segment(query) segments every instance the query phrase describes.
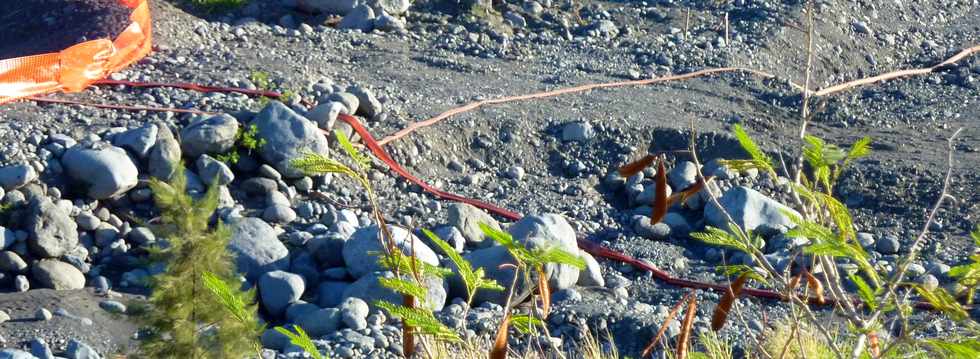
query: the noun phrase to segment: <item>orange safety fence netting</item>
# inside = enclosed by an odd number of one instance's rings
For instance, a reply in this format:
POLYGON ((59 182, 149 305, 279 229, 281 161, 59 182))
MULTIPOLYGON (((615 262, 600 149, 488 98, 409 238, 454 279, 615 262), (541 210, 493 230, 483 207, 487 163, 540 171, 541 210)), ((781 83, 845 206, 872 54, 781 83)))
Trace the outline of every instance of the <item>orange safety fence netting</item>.
POLYGON ((0 60, 0 105, 21 98, 61 91, 68 92, 80 92, 96 81, 141 59, 151 51, 152 44, 151 21, 148 0, 118 0, 120 4, 133 10, 130 16, 130 23, 114 40, 100 39, 83 42, 67 48, 57 53, 50 53, 0 60))

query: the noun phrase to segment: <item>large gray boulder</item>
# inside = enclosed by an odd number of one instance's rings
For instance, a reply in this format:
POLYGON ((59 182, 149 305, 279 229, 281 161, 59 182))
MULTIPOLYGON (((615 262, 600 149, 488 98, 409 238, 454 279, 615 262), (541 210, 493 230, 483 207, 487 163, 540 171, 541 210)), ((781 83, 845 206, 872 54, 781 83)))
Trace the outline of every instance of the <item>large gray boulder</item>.
MULTIPOLYGON (((359 30, 366 33, 371 31, 374 25, 375 13, 373 9, 366 5, 357 5, 354 9, 343 17, 336 27, 339 29, 348 29, 359 30)), ((351 109, 355 111, 357 109, 351 109)))
POLYGON ((48 288, 56 290, 65 290, 80 289, 84 287, 85 283, 85 275, 75 267, 67 263, 52 259, 43 259, 32 266, 31 271, 36 283, 42 288, 48 288))
POLYGON ((104 199, 119 196, 137 185, 139 175, 137 166, 123 149, 113 146, 107 146, 87 148, 77 145, 67 150, 60 161, 70 177, 87 188, 87 195, 94 199, 104 199))
MULTIPOLYGON (((579 253, 574 231, 562 215, 552 214, 527 216, 512 225, 508 231, 515 240, 530 249, 542 249, 556 247, 574 255, 579 253)), ((509 288, 517 271, 509 267, 502 267, 503 264, 516 264, 516 261, 505 246, 497 245, 471 252, 463 257, 470 262, 474 269, 482 268, 487 277, 496 281, 505 288, 509 288)), ((579 270, 572 266, 561 264, 547 264, 544 269, 548 279, 550 288, 555 291, 573 287, 579 279, 579 270)), ((475 304, 487 301, 502 305, 506 300, 509 291, 496 291, 480 290, 474 297, 475 304)), ((456 275, 449 278, 452 297, 465 295, 465 288, 456 275)), ((517 293, 523 290, 523 283, 518 282, 517 293)))
POLYGON ((411 0, 368 0, 367 3, 377 13, 381 13, 382 11, 388 14, 397 16, 405 13, 411 5, 411 0))
POLYGON ((340 310, 336 308, 325 308, 320 309, 298 319, 296 324, 304 329, 308 335, 315 338, 334 332, 340 327, 341 319, 340 310))
POLYGON ((494 229, 501 230, 499 222, 490 215, 477 207, 464 203, 452 203, 448 209, 448 217, 447 224, 456 227, 461 232, 467 243, 472 244, 479 244, 484 241, 485 236, 479 225, 481 223, 485 224, 494 229))
MULTIPOLYGON (((375 225, 358 229, 344 244, 343 251, 343 257, 349 272, 354 278, 359 278, 367 274, 377 271, 386 270, 378 262, 384 252, 384 248, 379 240, 380 236, 379 227, 375 225)), ((404 228, 388 225, 389 231, 396 246, 406 255, 410 255, 413 247, 417 258, 423 262, 439 266, 439 260, 435 252, 414 235, 404 228)))
MULTIPOLYGON (((543 214, 526 216, 511 226, 508 231, 515 240, 529 248, 545 249, 555 247, 576 256, 579 252, 575 231, 563 216, 558 214, 543 214)), ((577 282, 580 270, 573 266, 565 264, 546 264, 544 269, 547 275, 551 289, 555 291, 572 287, 577 282)))
POLYGON ((119 147, 129 150, 141 159, 145 159, 149 153, 151 148, 155 145, 158 135, 158 127, 154 124, 147 124, 138 128, 131 129, 117 134, 113 137, 113 144, 119 147))
POLYGON ((66 358, 71 359, 103 359, 92 347, 85 343, 79 341, 75 339, 70 339, 65 354, 66 358))
POLYGON ((170 129, 165 124, 157 124, 158 131, 155 144, 150 150, 147 160, 147 167, 150 175, 154 177, 165 181, 170 180, 176 170, 177 165, 181 158, 182 154, 180 144, 176 139, 170 129))
POLYGON ((340 304, 343 298, 344 292, 351 283, 340 281, 322 281, 317 288, 318 293, 317 304, 321 307, 334 307, 340 304))
POLYGON ((0 188, 6 191, 10 191, 19 188, 36 179, 39 176, 32 166, 25 164, 17 164, 9 166, 0 167, 0 188))
POLYGON ((263 306, 269 313, 277 317, 283 315, 286 309, 290 304, 299 300, 305 289, 305 283, 303 278, 299 275, 279 270, 265 273, 258 279, 258 287, 263 306))
POLYGON ((28 246, 32 253, 41 258, 54 258, 59 257, 67 253, 78 245, 78 238, 77 225, 69 216, 65 209, 55 204, 46 197, 38 197, 32 200, 30 208, 30 222, 28 226, 28 246))
MULTIPOLYGON (((739 186, 728 189, 719 199, 719 203, 732 217, 736 224, 747 230, 753 230, 762 225, 766 225, 772 228, 784 227, 789 228, 795 227, 792 221, 783 212, 788 212, 799 217, 798 212, 750 188, 743 186, 739 186)), ((722 229, 728 229, 727 219, 722 211, 713 203, 709 202, 705 207, 704 213, 707 224, 722 229)))
MULTIPOLYGON (((401 304, 403 296, 382 285, 378 278, 393 278, 394 274, 390 272, 373 272, 362 277, 348 286, 343 293, 342 300, 353 297, 361 299, 373 307, 376 301, 385 301, 396 304, 401 304)), ((425 287, 427 290, 427 296, 425 299, 425 306, 434 311, 440 310, 444 307, 447 297, 447 293, 444 282, 441 278, 425 277, 425 287)))
POLYGON ((280 102, 272 100, 255 118, 251 123, 257 127, 259 137, 267 142, 258 149, 259 155, 286 178, 299 178, 305 176, 302 172, 292 166, 290 162, 303 156, 308 153, 326 154, 328 150, 327 138, 321 133, 316 124, 301 116, 280 102))
POLYGON ((234 224, 232 238, 229 244, 229 249, 235 254, 237 270, 245 275, 250 280, 255 280, 264 273, 275 270, 287 270, 289 266, 289 252, 285 245, 278 240, 276 233, 270 225, 258 218, 246 217, 234 224))
POLYGON ((224 153, 232 149, 235 143, 239 128, 239 122, 233 117, 226 114, 222 114, 207 118, 199 118, 181 130, 181 147, 185 155, 189 157, 194 158, 203 154, 217 154, 224 153))

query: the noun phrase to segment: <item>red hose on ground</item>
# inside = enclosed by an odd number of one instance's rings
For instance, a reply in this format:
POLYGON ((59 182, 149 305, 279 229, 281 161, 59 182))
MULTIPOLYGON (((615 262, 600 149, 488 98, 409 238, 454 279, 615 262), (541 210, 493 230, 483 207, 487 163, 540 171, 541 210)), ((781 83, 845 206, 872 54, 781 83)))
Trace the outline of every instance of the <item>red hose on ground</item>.
MULTIPOLYGON (((421 187, 426 191, 441 199, 447 199, 469 204, 504 218, 515 221, 521 219, 522 215, 502 208, 495 205, 436 189, 410 173, 388 155, 367 129, 355 117, 345 114, 339 114, 337 118, 347 123, 361 136, 361 140, 370 151, 394 171, 407 180, 421 187)), ((724 292, 728 290, 728 285, 700 282, 675 277, 651 264, 585 239, 579 237, 577 246, 594 256, 629 264, 635 267, 651 272, 655 278, 668 284, 683 287, 724 292)), ((785 300, 784 296, 775 291, 750 288, 743 288, 742 293, 748 295, 766 299, 785 300)), ((934 309, 929 302, 914 302, 914 307, 922 309, 934 309)), ((816 298, 810 296, 807 301, 812 304, 818 304, 816 298)), ((828 299, 824 304, 833 305, 835 301, 828 299)), ((855 304, 860 305, 860 301, 855 299, 855 304)))

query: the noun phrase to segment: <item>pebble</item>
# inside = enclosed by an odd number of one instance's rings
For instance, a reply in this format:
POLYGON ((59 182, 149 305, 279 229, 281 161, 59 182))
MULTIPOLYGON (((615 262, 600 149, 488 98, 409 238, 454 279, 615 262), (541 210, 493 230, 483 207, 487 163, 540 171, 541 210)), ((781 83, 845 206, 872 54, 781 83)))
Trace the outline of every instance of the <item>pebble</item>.
POLYGON ((53 316, 51 312, 48 310, 44 308, 40 308, 35 311, 34 318, 37 320, 42 321, 46 321, 51 320, 53 316))
POLYGON ((897 254, 899 251, 901 246, 898 237, 891 235, 886 235, 876 242, 876 249, 879 253, 884 254, 897 254))
POLYGON ((122 303, 117 301, 111 300, 104 300, 99 302, 99 307, 107 312, 117 314, 122 314, 126 313, 127 307, 122 303))

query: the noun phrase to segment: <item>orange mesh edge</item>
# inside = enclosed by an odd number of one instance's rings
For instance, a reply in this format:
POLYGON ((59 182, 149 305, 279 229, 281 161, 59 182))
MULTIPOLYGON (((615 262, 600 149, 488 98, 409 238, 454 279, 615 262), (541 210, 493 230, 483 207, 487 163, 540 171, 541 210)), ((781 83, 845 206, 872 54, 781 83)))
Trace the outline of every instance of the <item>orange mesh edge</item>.
POLYGON ((112 41, 105 39, 91 40, 74 45, 56 53, 51 53, 0 60, 0 105, 22 98, 61 91, 68 92, 77 92, 83 90, 94 82, 124 68, 146 56, 151 51, 152 43, 151 21, 148 0, 118 0, 121 4, 133 10, 130 16, 131 23, 112 41))

